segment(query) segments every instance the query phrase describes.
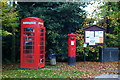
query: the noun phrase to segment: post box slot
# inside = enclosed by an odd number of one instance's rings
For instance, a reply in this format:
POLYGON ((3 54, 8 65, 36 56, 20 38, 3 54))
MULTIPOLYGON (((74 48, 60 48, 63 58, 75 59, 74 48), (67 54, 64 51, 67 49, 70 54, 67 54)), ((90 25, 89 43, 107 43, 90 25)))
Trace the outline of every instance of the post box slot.
POLYGON ((72 37, 70 38, 73 40, 76 38, 72 37))

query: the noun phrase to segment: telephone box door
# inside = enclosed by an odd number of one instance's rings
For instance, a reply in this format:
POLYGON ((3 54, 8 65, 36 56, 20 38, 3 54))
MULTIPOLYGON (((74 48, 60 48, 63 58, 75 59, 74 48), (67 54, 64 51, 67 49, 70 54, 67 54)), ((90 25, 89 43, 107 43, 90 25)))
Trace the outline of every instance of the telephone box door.
POLYGON ((28 25, 26 26, 25 27, 21 29, 21 46, 22 44, 21 49, 22 54, 21 57, 22 58, 21 63, 22 63, 21 68, 23 66, 25 68, 36 68, 37 66, 35 62, 35 58, 34 60, 35 56, 34 52, 35 53, 34 51, 35 47, 35 45, 34 47, 35 39, 35 34, 34 30, 35 32, 34 26, 36 25, 33 26, 32 24, 32 27, 28 25))

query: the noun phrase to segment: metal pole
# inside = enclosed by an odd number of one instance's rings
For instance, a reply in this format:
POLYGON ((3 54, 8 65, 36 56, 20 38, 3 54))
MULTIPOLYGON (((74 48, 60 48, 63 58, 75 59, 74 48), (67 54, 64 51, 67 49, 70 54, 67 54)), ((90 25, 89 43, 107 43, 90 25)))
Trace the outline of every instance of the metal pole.
POLYGON ((85 51, 85 47, 84 50, 84 64, 86 61, 85 51))

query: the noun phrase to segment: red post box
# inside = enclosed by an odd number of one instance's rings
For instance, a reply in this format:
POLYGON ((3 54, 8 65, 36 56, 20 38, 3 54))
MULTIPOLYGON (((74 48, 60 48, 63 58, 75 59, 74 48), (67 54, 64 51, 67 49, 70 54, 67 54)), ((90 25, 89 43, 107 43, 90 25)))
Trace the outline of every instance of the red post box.
POLYGON ((41 68, 45 66, 45 46, 46 40, 45 42, 46 35, 45 37, 46 32, 46 28, 44 26, 44 21, 42 19, 35 17, 27 17, 29 18, 22 19, 21 22, 21 35, 20 50, 20 68, 24 68, 35 69, 41 68))
POLYGON ((70 33, 72 34, 68 34, 68 65, 74 65, 76 61, 76 34, 70 33))

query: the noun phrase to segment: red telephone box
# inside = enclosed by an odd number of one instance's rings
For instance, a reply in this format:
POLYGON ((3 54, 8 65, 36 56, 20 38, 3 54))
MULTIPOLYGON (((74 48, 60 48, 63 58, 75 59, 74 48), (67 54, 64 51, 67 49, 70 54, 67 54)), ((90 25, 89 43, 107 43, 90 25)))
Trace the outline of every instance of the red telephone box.
POLYGON ((74 65, 76 61, 76 34, 70 33, 72 34, 68 34, 68 65, 74 65))
POLYGON ((46 40, 45 42, 46 34, 45 36, 46 32, 46 28, 44 26, 44 21, 42 19, 35 17, 27 17, 29 18, 25 18, 21 20, 21 35, 20 50, 20 67, 23 68, 36 69, 41 68, 45 66, 45 46, 46 40))

